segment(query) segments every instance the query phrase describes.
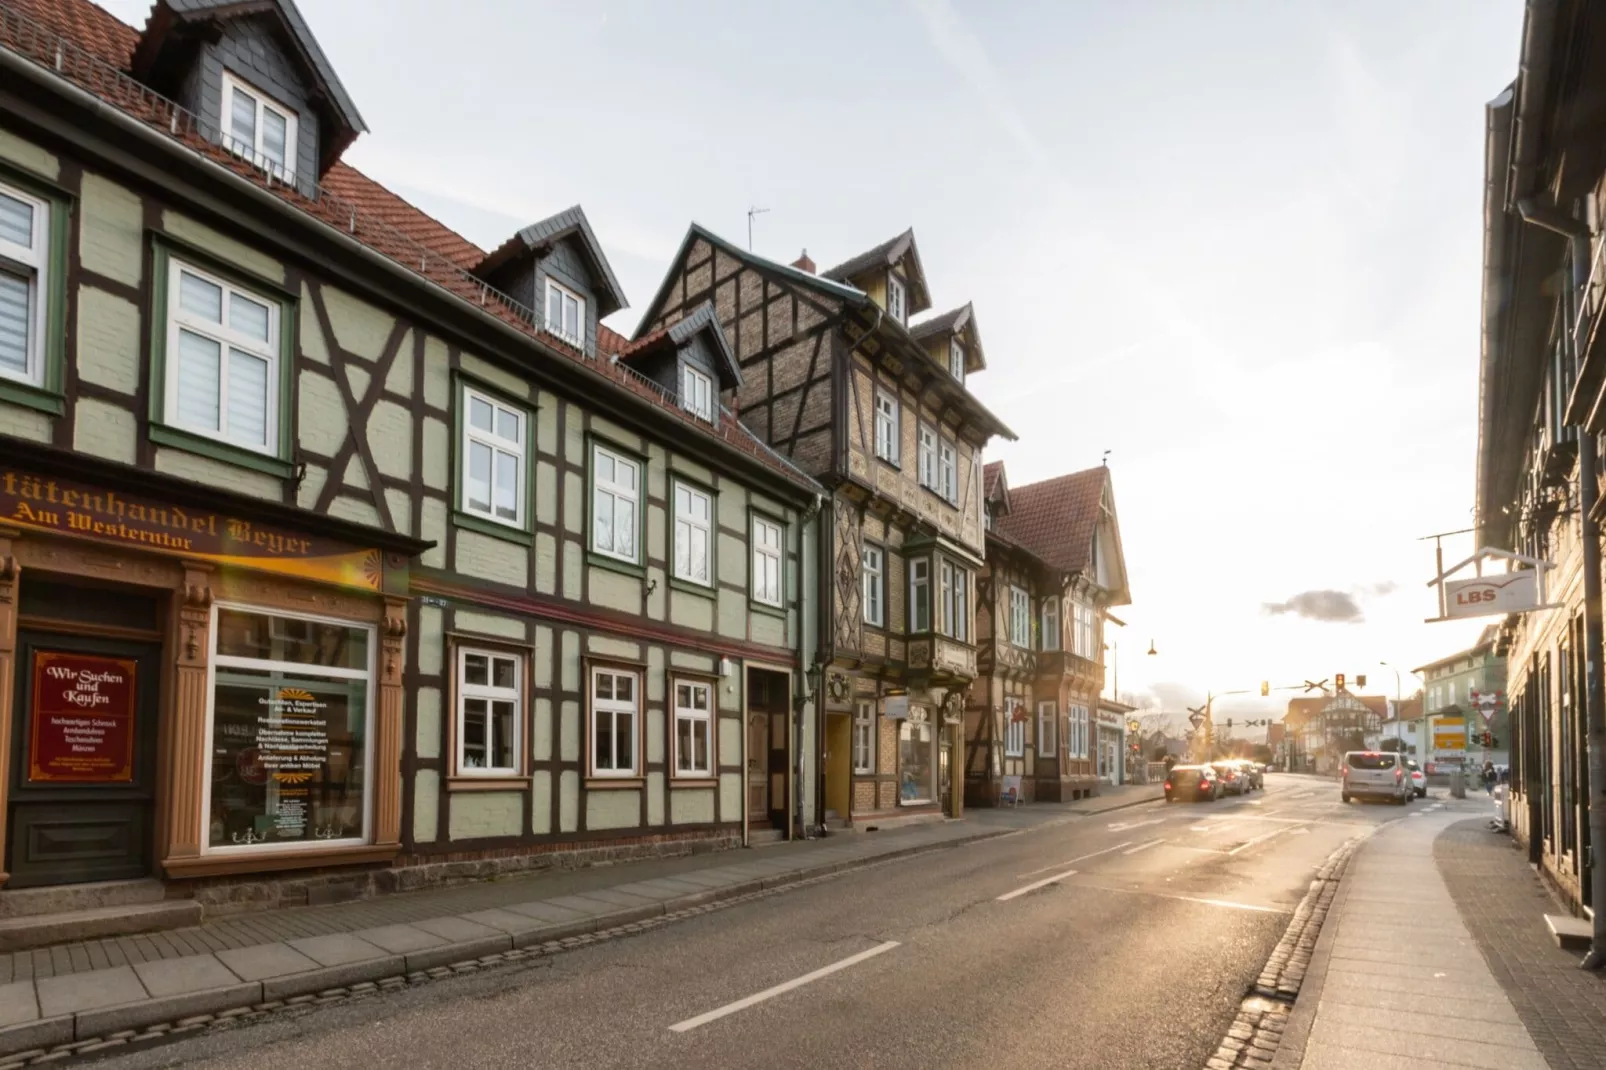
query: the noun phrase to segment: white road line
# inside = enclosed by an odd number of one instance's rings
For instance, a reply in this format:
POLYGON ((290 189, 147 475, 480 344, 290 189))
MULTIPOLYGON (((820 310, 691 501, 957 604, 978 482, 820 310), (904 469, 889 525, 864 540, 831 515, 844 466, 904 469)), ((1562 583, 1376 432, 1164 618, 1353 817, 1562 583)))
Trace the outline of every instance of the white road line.
POLYGON ((1123 855, 1132 855, 1153 847, 1165 842, 1163 838, 1159 838, 1139 845, 1123 851, 1123 855))
POLYGON ((1276 829, 1261 836, 1252 839, 1226 852, 1230 855, 1235 855, 1240 852, 1290 830, 1294 825, 1276 829))
POLYGON ((1057 882, 1073 875, 1078 871, 1069 870, 1032 883, 997 897, 996 901, 1008 901, 1040 888, 1057 882))
POLYGON ((839 971, 879 955, 900 945, 895 941, 886 941, 876 946, 800 977, 728 1004, 714 1010, 669 1026, 670 1031, 681 1033, 686 1032, 808 984, 839 971))
POLYGON ((1126 831, 1137 828, 1163 823, 1165 818, 1155 818, 1153 819, 1139 822, 1127 823, 1114 823, 1107 825, 1107 830, 1112 831, 1126 831))
POLYGON ((1140 889, 1113 887, 1094 884, 1078 884, 1081 889, 1114 892, 1163 898, 1231 909, 1280 914, 1293 914, 1293 909, 1254 904, 1242 903, 1220 899, 1197 897, 1140 889))
POLYGON ((1111 847, 1043 867, 1017 875, 1018 879, 1073 865, 1079 862, 1131 846, 1133 841, 1126 841, 1111 847))

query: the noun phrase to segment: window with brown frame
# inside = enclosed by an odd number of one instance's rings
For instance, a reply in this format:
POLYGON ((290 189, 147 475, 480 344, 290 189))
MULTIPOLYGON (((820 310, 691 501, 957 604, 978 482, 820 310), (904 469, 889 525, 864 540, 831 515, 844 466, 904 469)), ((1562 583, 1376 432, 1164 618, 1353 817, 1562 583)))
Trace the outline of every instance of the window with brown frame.
POLYGON ((453 634, 448 636, 449 694, 449 746, 447 751, 452 779, 460 783, 476 780, 500 781, 527 776, 530 738, 529 650, 516 643, 501 643, 491 637, 453 634))

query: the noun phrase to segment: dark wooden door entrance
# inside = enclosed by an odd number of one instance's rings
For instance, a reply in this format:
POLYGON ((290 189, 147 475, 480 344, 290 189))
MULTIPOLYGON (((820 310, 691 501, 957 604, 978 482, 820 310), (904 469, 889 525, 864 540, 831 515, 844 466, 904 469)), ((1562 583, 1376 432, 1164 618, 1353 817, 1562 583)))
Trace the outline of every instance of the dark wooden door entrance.
POLYGON ((7 865, 11 888, 144 877, 151 873, 155 762, 161 647, 154 644, 22 630, 18 636, 15 687, 12 786, 8 810, 7 865))
POLYGON ((749 815, 755 825, 767 819, 776 829, 788 829, 787 796, 790 708, 788 674, 760 669, 749 669, 747 684, 749 815))

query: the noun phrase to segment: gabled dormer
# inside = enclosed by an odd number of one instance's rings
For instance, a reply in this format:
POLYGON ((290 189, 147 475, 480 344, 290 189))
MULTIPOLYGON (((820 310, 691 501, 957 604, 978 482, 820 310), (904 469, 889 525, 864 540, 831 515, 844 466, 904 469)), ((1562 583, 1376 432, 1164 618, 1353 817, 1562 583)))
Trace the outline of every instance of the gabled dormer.
POLYGON ((627 305, 623 292, 581 207, 577 206, 526 227, 490 254, 473 270, 476 275, 535 310, 539 326, 552 335, 591 356, 597 353, 597 322, 627 305))
POLYGON ((929 310, 931 306, 929 292, 913 234, 911 229, 823 273, 821 277, 829 280, 848 283, 864 292, 893 320, 907 326, 912 316, 929 310))
POLYGON ((984 353, 972 305, 968 303, 959 308, 921 321, 910 328, 911 335, 920 342, 935 363, 946 371, 956 381, 963 384, 968 374, 985 369, 984 353))
POLYGON ((983 507, 985 528, 989 531, 994 531, 1001 519, 1007 517, 1011 511, 1011 507, 1007 477, 1002 460, 985 464, 983 479, 983 507))
POLYGON ((133 75, 160 93, 171 97, 202 118, 207 134, 286 182, 307 186, 318 181, 367 126, 292 0, 156 0, 131 60, 133 75))
POLYGON ((742 379, 736 358, 719 323, 712 303, 704 303, 670 326, 640 334, 617 358, 620 362, 677 397, 682 408, 701 419, 713 422, 719 396, 740 387, 742 379))

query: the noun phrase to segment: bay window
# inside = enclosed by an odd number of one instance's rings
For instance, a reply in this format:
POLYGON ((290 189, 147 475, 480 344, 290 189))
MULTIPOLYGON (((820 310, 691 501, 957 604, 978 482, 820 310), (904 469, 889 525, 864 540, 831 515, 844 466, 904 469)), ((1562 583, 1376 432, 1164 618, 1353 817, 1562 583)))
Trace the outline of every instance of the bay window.
POLYGON ((939 624, 942 634, 960 641, 968 642, 968 571, 946 559, 942 559, 939 567, 942 619, 939 624))
POLYGON ((910 614, 909 631, 915 633, 930 631, 931 626, 931 584, 930 579, 931 563, 929 558, 914 558, 909 563, 910 614))
POLYGON ((373 626, 221 604, 213 610, 213 672, 207 717, 206 838, 207 850, 309 848, 370 839, 370 777, 376 642, 373 626))

